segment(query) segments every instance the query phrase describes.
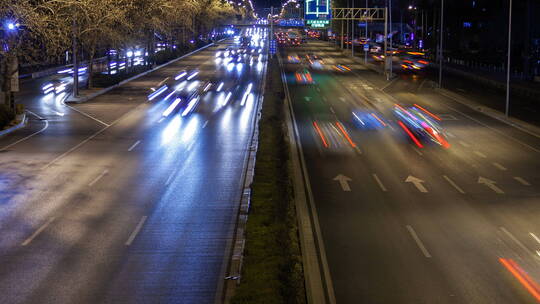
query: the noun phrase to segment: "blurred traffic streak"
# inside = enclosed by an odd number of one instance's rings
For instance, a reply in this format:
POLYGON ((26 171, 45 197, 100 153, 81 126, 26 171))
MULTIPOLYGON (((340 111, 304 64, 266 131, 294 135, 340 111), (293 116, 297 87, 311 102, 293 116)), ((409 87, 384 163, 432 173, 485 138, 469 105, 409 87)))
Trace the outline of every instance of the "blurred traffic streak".
POLYGON ((386 128, 387 124, 381 117, 373 112, 357 110, 352 112, 353 120, 354 125, 361 129, 377 129, 386 128))
POLYGON ((342 72, 348 72, 352 70, 348 67, 344 65, 343 65, 338 64, 333 66, 335 70, 342 72))
POLYGON ((499 262, 516 278, 519 282, 530 294, 536 301, 540 303, 540 285, 533 280, 526 271, 523 270, 514 260, 510 259, 503 258, 499 258, 499 262))
POLYGON ((319 143, 329 152, 334 153, 345 153, 350 152, 358 147, 351 137, 349 132, 341 122, 337 121, 317 120, 312 122, 315 137, 319 139, 319 143))
POLYGON ((423 108, 420 109, 416 106, 405 108, 397 104, 395 104, 393 111, 394 116, 397 118, 399 125, 420 149, 424 146, 420 142, 429 143, 434 143, 449 149, 450 145, 446 139, 442 129, 431 117, 438 117, 423 108), (432 114, 430 116, 426 113, 432 114))
POLYGON ((302 69, 298 71, 295 74, 296 83, 299 84, 314 84, 314 80, 313 79, 310 72, 306 69, 302 69))
POLYGON ((311 53, 306 55, 306 58, 311 67, 311 68, 318 69, 323 69, 324 62, 322 58, 320 56, 311 53))

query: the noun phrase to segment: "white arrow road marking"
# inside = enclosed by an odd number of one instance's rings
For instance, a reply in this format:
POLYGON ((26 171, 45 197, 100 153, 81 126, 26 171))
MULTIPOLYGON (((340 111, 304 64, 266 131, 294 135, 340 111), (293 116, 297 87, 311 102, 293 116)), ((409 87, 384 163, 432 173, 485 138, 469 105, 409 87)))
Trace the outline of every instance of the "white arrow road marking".
POLYGON ((426 248, 423 243, 418 236, 412 226, 408 225, 406 227, 409 232, 422 252, 426 258, 430 258, 432 257, 428 250, 426 248))
POLYGON ((97 182, 104 176, 108 173, 108 169, 104 170, 101 174, 88 184, 89 187, 93 186, 96 182, 97 182))
POLYGON ((50 219, 37 230, 28 238, 20 245, 25 246, 26 246, 31 243, 33 239, 34 239, 44 230, 54 221, 55 217, 51 217, 50 219))
POLYGON ((339 182, 341 187, 343 191, 350 192, 351 190, 350 185, 349 187, 349 182, 353 180, 345 175, 339 174, 333 180, 339 182))
POLYGON ((381 181, 377 175, 378 174, 373 174, 372 173, 373 177, 383 192, 387 192, 387 189, 386 188, 381 181))
POLYGON ((304 99, 309 102, 312 98, 313 97, 305 96, 304 99))
POLYGON ((489 179, 482 177, 480 177, 479 176, 478 181, 479 184, 483 184, 495 192, 499 194, 504 194, 504 191, 494 184, 496 184, 496 182, 489 179))
POLYGON ((128 149, 129 152, 133 150, 140 142, 140 140, 138 140, 129 148, 128 149))
POLYGON ((345 102, 346 101, 344 97, 339 97, 339 100, 343 102, 345 102))
POLYGON ((520 177, 513 177, 514 179, 523 185, 528 186, 532 185, 527 181, 524 179, 520 177))
POLYGON ((147 218, 147 216, 143 216, 132 233, 131 234, 125 244, 126 246, 130 246, 133 241, 141 229, 145 222, 147 218))
POLYGON ((428 191, 424 186, 422 183, 426 182, 425 181, 411 175, 409 175, 405 181, 405 182, 409 183, 413 183, 418 190, 423 193, 427 193, 428 191))
POLYGON ((482 158, 487 158, 487 156, 481 152, 479 151, 474 151, 475 154, 482 158))
POLYGON ((445 175, 443 175, 443 178, 451 184, 456 190, 462 194, 465 194, 465 192, 453 181, 448 177, 445 175))
POLYGON ((333 108, 334 107, 331 107, 329 108, 332 113, 335 114, 336 114, 333 108))
POLYGON ((508 169, 499 163, 493 162, 495 163, 492 163, 495 167, 503 171, 505 171, 508 169))

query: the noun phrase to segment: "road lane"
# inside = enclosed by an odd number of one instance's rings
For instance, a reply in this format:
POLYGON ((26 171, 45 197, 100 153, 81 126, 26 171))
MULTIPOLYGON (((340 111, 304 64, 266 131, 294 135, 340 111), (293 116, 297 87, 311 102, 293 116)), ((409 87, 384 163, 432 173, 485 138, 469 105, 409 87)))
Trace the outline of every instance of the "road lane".
MULTIPOLYGON (((528 187, 516 181, 514 176, 522 176, 534 186, 538 181, 538 173, 531 169, 540 165, 535 151, 514 143, 515 137, 533 147, 537 146, 536 140, 526 133, 512 138, 517 131, 503 127, 478 113, 471 114, 473 118, 488 124, 489 128, 447 107, 448 99, 429 91, 418 90, 419 84, 403 84, 398 80, 382 92, 370 80, 377 77, 317 41, 288 51, 303 56, 308 53, 315 53, 321 56, 327 65, 339 63, 350 67, 354 73, 311 70, 315 85, 290 84, 290 90, 323 235, 338 303, 535 303, 533 299, 499 262, 500 257, 515 259, 538 282, 540 278, 538 261, 533 255, 538 246, 529 233, 540 229, 534 214, 538 214, 538 187, 528 187), (395 102, 407 105, 416 103, 438 114, 448 114, 442 124, 454 137, 449 137, 450 149, 428 146, 421 149, 415 148, 396 125, 390 110, 395 102), (361 155, 350 153, 346 143, 332 149, 324 147, 312 126, 313 120, 339 122, 345 126, 353 141, 363 151, 361 155), (375 109, 392 127, 376 130, 360 130, 353 125, 351 111, 360 108, 375 109), (500 194, 478 180, 481 175, 492 180, 506 193, 500 194), (349 177, 350 191, 345 191, 333 178, 339 174, 349 177), (499 228, 505 226, 515 239, 499 228), (473 151, 480 151, 486 158, 479 157, 473 151), (508 170, 502 170, 492 163, 498 163, 508 170), (422 180, 408 179, 410 175, 422 180), (463 190, 463 194, 449 180, 463 190)), ((299 64, 286 64, 285 71, 290 74, 299 69, 299 64)), ((330 129, 323 134, 337 134, 330 129)))
MULTIPOLYGON (((169 101, 157 100, 148 103, 140 88, 131 95, 141 101, 129 110, 118 99, 119 93, 114 91, 92 101, 84 110, 91 115, 116 109, 122 116, 114 124, 36 174, 27 178, 27 182, 11 188, 12 193, 2 213, 2 230, 5 236, 0 242, 0 287, 5 303, 134 303, 165 302, 208 303, 214 300, 227 244, 230 240, 242 189, 240 183, 251 138, 264 70, 257 64, 230 71, 223 64, 214 62, 216 46, 197 54, 200 81, 222 79, 228 92, 239 86, 226 106, 220 103, 220 94, 210 90, 192 113, 182 118, 180 109, 163 119, 162 114, 169 105, 169 101), (252 93, 241 106, 244 89, 250 84, 252 93), (24 247, 20 243, 35 235, 24 247)), ((185 64, 180 61, 175 68, 169 68, 168 74, 196 63, 188 60, 185 64)), ((141 79, 139 87, 146 86, 159 77, 150 75, 147 79, 141 79)), ((40 153, 29 150, 21 150, 31 156, 40 153)), ((102 119, 108 122, 110 113, 106 113, 102 119)), ((230 41, 221 45, 234 47, 230 41)))

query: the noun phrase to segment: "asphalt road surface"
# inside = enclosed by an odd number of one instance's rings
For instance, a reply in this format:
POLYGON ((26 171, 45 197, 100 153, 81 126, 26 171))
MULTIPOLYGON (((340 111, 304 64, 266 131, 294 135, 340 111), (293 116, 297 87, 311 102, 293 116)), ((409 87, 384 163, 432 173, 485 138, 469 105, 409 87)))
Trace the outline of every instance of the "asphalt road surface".
MULTIPOLYGON (((226 248, 231 239, 242 189, 242 181, 265 71, 266 57, 263 46, 261 55, 254 59, 248 54, 233 62, 224 63, 224 58, 216 58, 217 48, 238 48, 237 43, 230 39, 192 55, 81 105, 64 105, 62 96, 39 96, 39 91, 18 97, 32 113, 28 127, 0 139, 0 232, 0 291, 2 303, 214 303, 227 257, 226 248), (170 89, 149 102, 147 96, 167 76, 170 89), (177 81, 172 80, 184 70, 188 73, 177 81), (178 107, 167 111, 179 97, 178 107), (196 98, 195 92, 199 92, 198 103, 190 102, 196 98), (206 81, 213 83, 206 88, 206 81)), ((39 90, 41 83, 28 84, 39 90)))
POLYGON ((337 303, 538 303, 540 299, 538 284, 540 280, 540 156, 540 138, 511 127, 477 112, 422 84, 424 80, 415 74, 401 75, 390 84, 382 77, 345 57, 328 43, 311 41, 299 47, 286 49, 282 56, 311 186, 337 303), (395 103, 407 108, 417 105, 439 118, 449 147, 422 141, 418 147, 399 124, 393 113, 395 103), (362 128, 354 119, 352 112, 374 114, 381 122, 378 128, 362 128), (309 64, 307 54, 317 54, 323 61, 322 67, 309 64))

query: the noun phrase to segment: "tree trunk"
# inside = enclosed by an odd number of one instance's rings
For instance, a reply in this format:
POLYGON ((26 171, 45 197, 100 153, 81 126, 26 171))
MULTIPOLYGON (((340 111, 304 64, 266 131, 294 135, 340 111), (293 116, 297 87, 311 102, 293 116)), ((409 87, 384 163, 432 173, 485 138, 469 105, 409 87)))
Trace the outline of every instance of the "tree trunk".
POLYGON ((88 72, 87 89, 89 89, 93 88, 93 73, 94 69, 93 69, 95 53, 95 43, 91 48, 89 56, 88 67, 88 72))

